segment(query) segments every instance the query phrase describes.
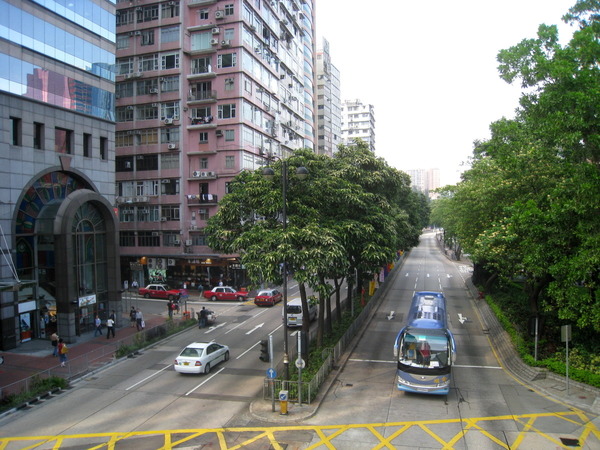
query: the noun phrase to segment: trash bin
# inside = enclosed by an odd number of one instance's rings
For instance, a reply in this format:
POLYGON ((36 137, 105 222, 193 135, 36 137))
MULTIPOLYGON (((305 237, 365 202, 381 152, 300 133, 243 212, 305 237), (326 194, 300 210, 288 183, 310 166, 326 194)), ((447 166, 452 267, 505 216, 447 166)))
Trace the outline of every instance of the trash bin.
POLYGON ((186 320, 190 319, 190 313, 189 311, 185 311, 183 314, 183 318, 186 320))

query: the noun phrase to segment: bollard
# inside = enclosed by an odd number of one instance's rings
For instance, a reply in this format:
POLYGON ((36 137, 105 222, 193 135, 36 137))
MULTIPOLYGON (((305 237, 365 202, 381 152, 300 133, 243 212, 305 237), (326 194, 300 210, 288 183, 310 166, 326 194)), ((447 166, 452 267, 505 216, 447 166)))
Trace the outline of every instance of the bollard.
POLYGON ((288 413, 288 391, 286 390, 282 390, 279 392, 280 408, 280 415, 287 415, 288 413))

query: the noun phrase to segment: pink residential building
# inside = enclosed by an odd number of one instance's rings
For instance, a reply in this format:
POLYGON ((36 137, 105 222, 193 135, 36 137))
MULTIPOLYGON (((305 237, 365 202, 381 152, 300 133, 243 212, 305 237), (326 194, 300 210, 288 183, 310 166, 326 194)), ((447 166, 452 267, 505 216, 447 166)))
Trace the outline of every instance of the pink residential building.
POLYGON ((191 0, 163 1, 117 1, 116 164, 116 210, 119 218, 122 279, 144 282, 166 280, 175 285, 206 286, 222 281, 238 287, 248 283, 237 255, 219 255, 207 246, 204 230, 207 219, 217 211, 219 201, 227 192, 229 182, 243 170, 253 170, 268 163, 269 158, 284 158, 291 150, 305 147, 314 148, 315 128, 314 0, 244 1, 191 0))

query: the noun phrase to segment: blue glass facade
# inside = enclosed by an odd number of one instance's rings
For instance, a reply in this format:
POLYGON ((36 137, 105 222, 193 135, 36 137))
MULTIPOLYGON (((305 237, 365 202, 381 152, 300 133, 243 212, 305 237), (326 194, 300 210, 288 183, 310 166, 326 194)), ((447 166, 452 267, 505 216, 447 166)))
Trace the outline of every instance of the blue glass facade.
MULTIPOLYGON (((0 0, 0 38, 47 56, 65 64, 114 82, 115 78, 115 58, 114 53, 69 32, 67 26, 59 27, 4 1, 0 0)), ((105 90, 41 66, 10 55, 0 50, 0 90, 87 114, 107 120, 115 121, 113 91, 105 90)), ((66 6, 67 1, 57 0, 38 0, 37 3, 62 16, 79 24, 89 25, 89 29, 111 42, 115 42, 115 16, 89 0, 79 0, 66 6)))

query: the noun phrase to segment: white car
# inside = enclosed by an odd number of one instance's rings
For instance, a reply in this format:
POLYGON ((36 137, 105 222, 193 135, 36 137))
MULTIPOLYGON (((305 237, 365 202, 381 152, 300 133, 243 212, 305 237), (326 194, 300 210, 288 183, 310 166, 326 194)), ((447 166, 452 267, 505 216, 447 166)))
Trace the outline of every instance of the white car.
POLYGON ((215 342, 195 342, 185 347, 175 360, 174 365, 175 372, 184 373, 201 373, 208 374, 213 366, 217 365, 220 361, 229 361, 229 347, 215 342))

